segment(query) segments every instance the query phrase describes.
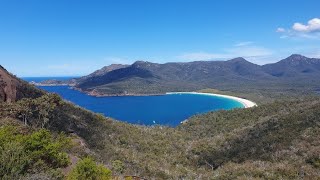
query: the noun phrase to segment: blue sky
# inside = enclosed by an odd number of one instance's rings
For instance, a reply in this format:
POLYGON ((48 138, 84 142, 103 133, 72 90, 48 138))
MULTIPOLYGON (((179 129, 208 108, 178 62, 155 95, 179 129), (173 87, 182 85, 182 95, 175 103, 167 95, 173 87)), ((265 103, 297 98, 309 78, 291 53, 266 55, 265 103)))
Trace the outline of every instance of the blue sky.
POLYGON ((273 63, 294 53, 299 53, 312 57, 320 57, 320 25, 319 0, 266 0, 262 1, 252 0, 123 0, 106 0, 102 1, 92 0, 30 0, 26 1, 16 0, 0 0, 0 64, 19 76, 64 76, 85 75, 108 64, 117 63, 129 64, 137 60, 143 60, 162 63, 201 60, 223 60, 241 56, 257 64, 273 63))

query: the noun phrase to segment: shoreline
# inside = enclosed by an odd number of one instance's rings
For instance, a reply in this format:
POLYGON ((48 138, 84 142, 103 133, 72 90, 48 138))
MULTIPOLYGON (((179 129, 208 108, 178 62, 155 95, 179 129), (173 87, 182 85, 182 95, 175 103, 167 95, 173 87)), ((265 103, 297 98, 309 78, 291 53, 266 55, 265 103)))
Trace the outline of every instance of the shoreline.
POLYGON ((85 91, 79 88, 77 88, 69 84, 50 84, 33 83, 29 83, 38 86, 69 86, 70 88, 86 94, 90 96, 99 97, 112 97, 131 96, 159 96, 169 94, 190 94, 205 95, 212 96, 221 97, 229 99, 234 100, 240 103, 245 107, 243 108, 249 108, 257 106, 257 105, 255 102, 242 98, 234 96, 219 94, 212 93, 192 92, 170 92, 155 94, 108 94, 100 94, 95 91, 96 90, 89 91, 85 91))
POLYGON ((256 103, 246 99, 233 96, 227 95, 218 94, 210 93, 193 92, 168 92, 165 94, 190 94, 205 95, 219 97, 221 97, 229 99, 234 100, 240 103, 245 107, 243 108, 249 108, 257 106, 257 104, 256 103))
POLYGON ((131 93, 123 94, 102 94, 94 90, 90 91, 85 91, 79 88, 77 88, 73 86, 68 86, 72 89, 80 92, 85 94, 89 96, 98 97, 118 97, 135 96, 158 96, 165 95, 165 93, 163 94, 135 94, 133 93, 129 94, 131 93))

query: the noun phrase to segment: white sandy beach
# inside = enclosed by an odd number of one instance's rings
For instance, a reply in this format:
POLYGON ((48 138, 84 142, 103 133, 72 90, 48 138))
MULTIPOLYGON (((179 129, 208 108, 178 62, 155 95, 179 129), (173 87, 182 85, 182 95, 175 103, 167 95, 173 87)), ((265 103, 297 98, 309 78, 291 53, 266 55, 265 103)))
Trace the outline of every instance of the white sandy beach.
POLYGON ((205 95, 221 97, 231 99, 239 102, 244 105, 245 108, 250 108, 256 106, 257 106, 257 104, 249 100, 233 96, 217 94, 209 93, 192 92, 169 92, 165 94, 194 94, 205 95))

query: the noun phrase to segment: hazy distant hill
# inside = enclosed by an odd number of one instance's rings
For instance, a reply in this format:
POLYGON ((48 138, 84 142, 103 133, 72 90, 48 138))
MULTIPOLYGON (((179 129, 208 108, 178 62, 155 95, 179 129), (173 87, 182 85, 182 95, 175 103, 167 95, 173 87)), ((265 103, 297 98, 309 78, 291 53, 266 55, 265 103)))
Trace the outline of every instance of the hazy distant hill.
POLYGON ((299 84, 315 85, 319 82, 320 72, 320 59, 309 58, 299 55, 293 55, 276 63, 261 66, 252 63, 242 58, 237 58, 226 61, 201 61, 182 63, 169 63, 161 64, 144 61, 138 61, 130 65, 115 65, 107 66, 87 76, 77 79, 73 82, 76 87, 84 91, 89 92, 94 95, 106 95, 155 94, 159 94, 171 91, 191 91, 206 88, 213 88, 225 90, 232 90, 236 88, 252 87, 259 88, 265 88, 274 85, 281 86, 289 84, 293 84, 298 80, 304 79, 299 84))
POLYGON ((268 64, 263 66, 263 70, 267 73, 273 75, 271 76, 286 78, 302 77, 305 76, 310 77, 315 76, 320 77, 320 59, 312 58, 308 58, 304 56, 295 54, 289 57, 278 62, 273 64, 268 64))
POLYGON ((114 64, 112 64, 108 66, 105 66, 102 68, 90 74, 89 75, 74 79, 72 80, 78 83, 84 82, 85 81, 89 81, 93 79, 94 78, 96 78, 104 75, 111 71, 127 67, 130 65, 114 64))

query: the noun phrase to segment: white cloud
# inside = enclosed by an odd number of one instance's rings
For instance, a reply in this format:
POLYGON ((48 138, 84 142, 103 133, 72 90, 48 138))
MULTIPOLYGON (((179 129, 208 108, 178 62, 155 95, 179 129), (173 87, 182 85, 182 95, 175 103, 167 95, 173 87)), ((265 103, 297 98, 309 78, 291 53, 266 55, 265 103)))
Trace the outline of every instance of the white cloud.
POLYGON ((291 37, 287 35, 283 35, 279 37, 282 39, 285 39, 291 37))
POLYGON ((128 58, 118 57, 105 57, 104 59, 105 65, 112 64, 131 64, 132 62, 133 61, 128 58))
POLYGON ((42 73, 49 72, 55 75, 77 75, 83 73, 83 72, 92 71, 93 68, 90 65, 81 63, 72 63, 68 64, 54 64, 42 67, 41 72, 42 73))
POLYGON ((308 24, 304 24, 297 22, 293 24, 292 28, 286 30, 286 29, 279 27, 281 28, 277 28, 276 32, 283 34, 279 37, 281 38, 284 39, 290 38, 297 39, 307 39, 320 40, 320 19, 318 18, 313 18, 306 23, 308 24))
POLYGON ((320 51, 316 53, 315 52, 314 56, 311 57, 320 58, 320 51))
POLYGON ((294 30, 298 32, 316 32, 320 31, 320 20, 319 18, 315 18, 310 20, 309 19, 308 24, 305 25, 297 22, 296 24, 295 22, 292 28, 294 30))
POLYGON ((235 46, 237 47, 242 46, 247 46, 252 44, 254 43, 250 41, 246 41, 244 42, 240 42, 234 45, 235 46))
POLYGON ((48 69, 61 70, 66 70, 71 68, 72 66, 68 64, 61 64, 57 65, 48 65, 48 69))
POLYGON ((191 61, 210 60, 225 59, 229 59, 237 57, 242 57, 250 59, 250 58, 255 57, 269 56, 273 53, 272 51, 266 48, 252 45, 254 43, 250 41, 245 41, 247 42, 241 42, 236 44, 232 47, 230 48, 224 49, 222 53, 217 53, 199 52, 185 53, 177 57, 181 60, 191 61))
POLYGON ((315 58, 320 58, 320 49, 318 48, 313 48, 311 49, 307 49, 309 50, 303 53, 308 57, 315 58))
POLYGON ((301 32, 291 31, 289 31, 280 36, 281 39, 294 39, 299 40, 303 39, 316 40, 320 40, 320 32, 309 33, 301 32))
POLYGON ((283 28, 279 27, 280 28, 277 28, 276 32, 282 33, 287 31, 283 28))
POLYGON ((178 59, 189 61, 195 61, 208 60, 217 59, 221 58, 219 59, 224 59, 230 57, 226 54, 219 54, 203 52, 195 52, 191 53, 185 53, 179 56, 178 55, 178 59))
POLYGON ((268 49, 263 47, 253 46, 248 46, 244 47, 241 47, 226 49, 227 54, 232 55, 235 57, 246 57, 244 58, 257 57, 268 56, 272 54, 273 53, 272 51, 268 49))
POLYGON ((184 61, 191 61, 210 60, 220 60, 231 59, 237 57, 242 57, 247 59, 258 64, 260 64, 265 63, 265 59, 273 55, 273 51, 264 47, 249 45, 253 43, 248 43, 248 45, 236 46, 235 44, 234 46, 230 48, 224 49, 222 53, 218 53, 200 52, 185 53, 177 57, 179 60, 184 61))

